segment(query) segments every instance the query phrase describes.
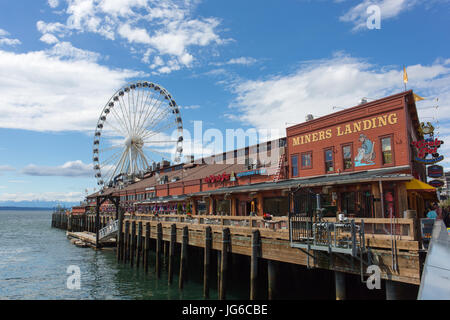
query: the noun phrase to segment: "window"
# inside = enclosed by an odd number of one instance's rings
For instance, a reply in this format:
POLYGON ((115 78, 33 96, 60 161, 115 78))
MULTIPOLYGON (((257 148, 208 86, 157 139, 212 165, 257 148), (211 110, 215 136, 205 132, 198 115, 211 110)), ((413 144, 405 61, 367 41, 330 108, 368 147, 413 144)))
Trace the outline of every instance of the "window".
POLYGON ((343 158, 343 166, 344 170, 347 170, 352 169, 353 165, 352 158, 352 146, 350 145, 345 145, 347 146, 343 146, 342 150, 343 158))
POLYGON ((297 177, 298 175, 298 157, 297 155, 293 155, 291 158, 291 162, 292 166, 291 175, 293 177, 297 177))
POLYGON ((391 137, 386 137, 381 139, 382 157, 383 165, 390 164, 394 163, 393 162, 392 156, 392 152, 391 137))
POLYGON ((312 152, 306 152, 308 153, 303 153, 301 156, 301 165, 302 169, 312 168, 312 152))
POLYGON ((326 149, 324 153, 325 161, 325 171, 326 173, 333 172, 334 170, 333 153, 333 149, 329 148, 331 149, 326 149))

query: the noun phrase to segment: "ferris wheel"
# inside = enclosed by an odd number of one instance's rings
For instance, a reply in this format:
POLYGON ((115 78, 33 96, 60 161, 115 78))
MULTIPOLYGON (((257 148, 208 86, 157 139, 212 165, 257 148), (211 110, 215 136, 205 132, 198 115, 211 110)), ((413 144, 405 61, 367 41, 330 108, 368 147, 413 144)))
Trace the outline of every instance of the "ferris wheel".
POLYGON ((122 181, 140 177, 158 162, 171 159, 173 163, 180 163, 183 150, 183 126, 179 108, 168 91, 159 85, 146 81, 138 81, 117 90, 104 107, 96 126, 93 147, 93 161, 97 185, 111 187, 122 181))

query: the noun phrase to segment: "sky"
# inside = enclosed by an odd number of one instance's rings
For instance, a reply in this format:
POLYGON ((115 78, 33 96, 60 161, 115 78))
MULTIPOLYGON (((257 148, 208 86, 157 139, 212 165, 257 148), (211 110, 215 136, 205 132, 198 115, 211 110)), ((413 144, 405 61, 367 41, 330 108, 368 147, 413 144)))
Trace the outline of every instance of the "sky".
POLYGON ((194 126, 202 120, 202 130, 218 130, 224 133, 228 129, 272 130, 282 136, 287 126, 302 122, 308 113, 317 117, 357 105, 362 98, 376 99, 403 91, 403 65, 407 68, 408 80, 407 87, 426 99, 417 103, 420 121, 431 121, 444 143, 439 152, 447 157, 441 164, 450 171, 450 35, 450 0, 363 0, 283 0, 277 1, 151 0, 17 0, 0 2, 0 201, 40 200, 45 201, 77 201, 98 188, 92 167, 94 131, 102 109, 116 91, 128 83, 144 80, 158 84, 167 89, 180 108, 185 133, 184 154, 193 154, 197 157, 208 152, 217 152, 212 142, 194 136, 194 126), (379 25, 374 17, 373 4, 379 9, 379 25))

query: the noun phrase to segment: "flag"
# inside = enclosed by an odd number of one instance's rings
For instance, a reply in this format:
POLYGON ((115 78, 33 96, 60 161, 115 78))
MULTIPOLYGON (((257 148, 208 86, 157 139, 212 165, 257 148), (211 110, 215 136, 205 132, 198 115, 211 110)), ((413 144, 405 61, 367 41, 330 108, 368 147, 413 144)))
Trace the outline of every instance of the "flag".
POLYGON ((418 95, 414 93, 413 92, 414 99, 417 103, 417 101, 425 100, 425 98, 421 97, 418 95))
POLYGON ((404 65, 403 72, 404 70, 403 75, 403 82, 406 84, 408 82, 408 78, 405 66, 404 65))

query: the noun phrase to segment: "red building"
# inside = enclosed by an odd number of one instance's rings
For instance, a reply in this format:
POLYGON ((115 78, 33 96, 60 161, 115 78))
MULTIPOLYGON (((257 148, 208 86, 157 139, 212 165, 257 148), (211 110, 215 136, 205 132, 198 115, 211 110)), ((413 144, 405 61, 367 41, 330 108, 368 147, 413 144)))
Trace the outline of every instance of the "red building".
MULTIPOLYGON (((340 211, 350 216, 379 218, 393 216, 414 215, 413 210, 422 215, 424 208, 424 200, 430 195, 423 188, 409 187, 414 178, 425 181, 425 165, 412 161, 417 153, 411 142, 421 139, 420 126, 412 90, 374 101, 369 102, 287 128, 285 138, 268 142, 180 165, 162 167, 148 174, 141 180, 127 186, 105 189, 104 194, 120 195, 121 203, 128 211, 177 213, 189 211, 193 214, 214 214, 238 216, 271 214, 277 216, 287 216, 289 212, 299 212, 310 211, 319 206, 325 210, 325 215, 334 216, 340 211)), ((114 211, 111 204, 102 204, 102 211, 114 211)), ((88 205, 95 206, 95 194, 88 197, 88 205)))

